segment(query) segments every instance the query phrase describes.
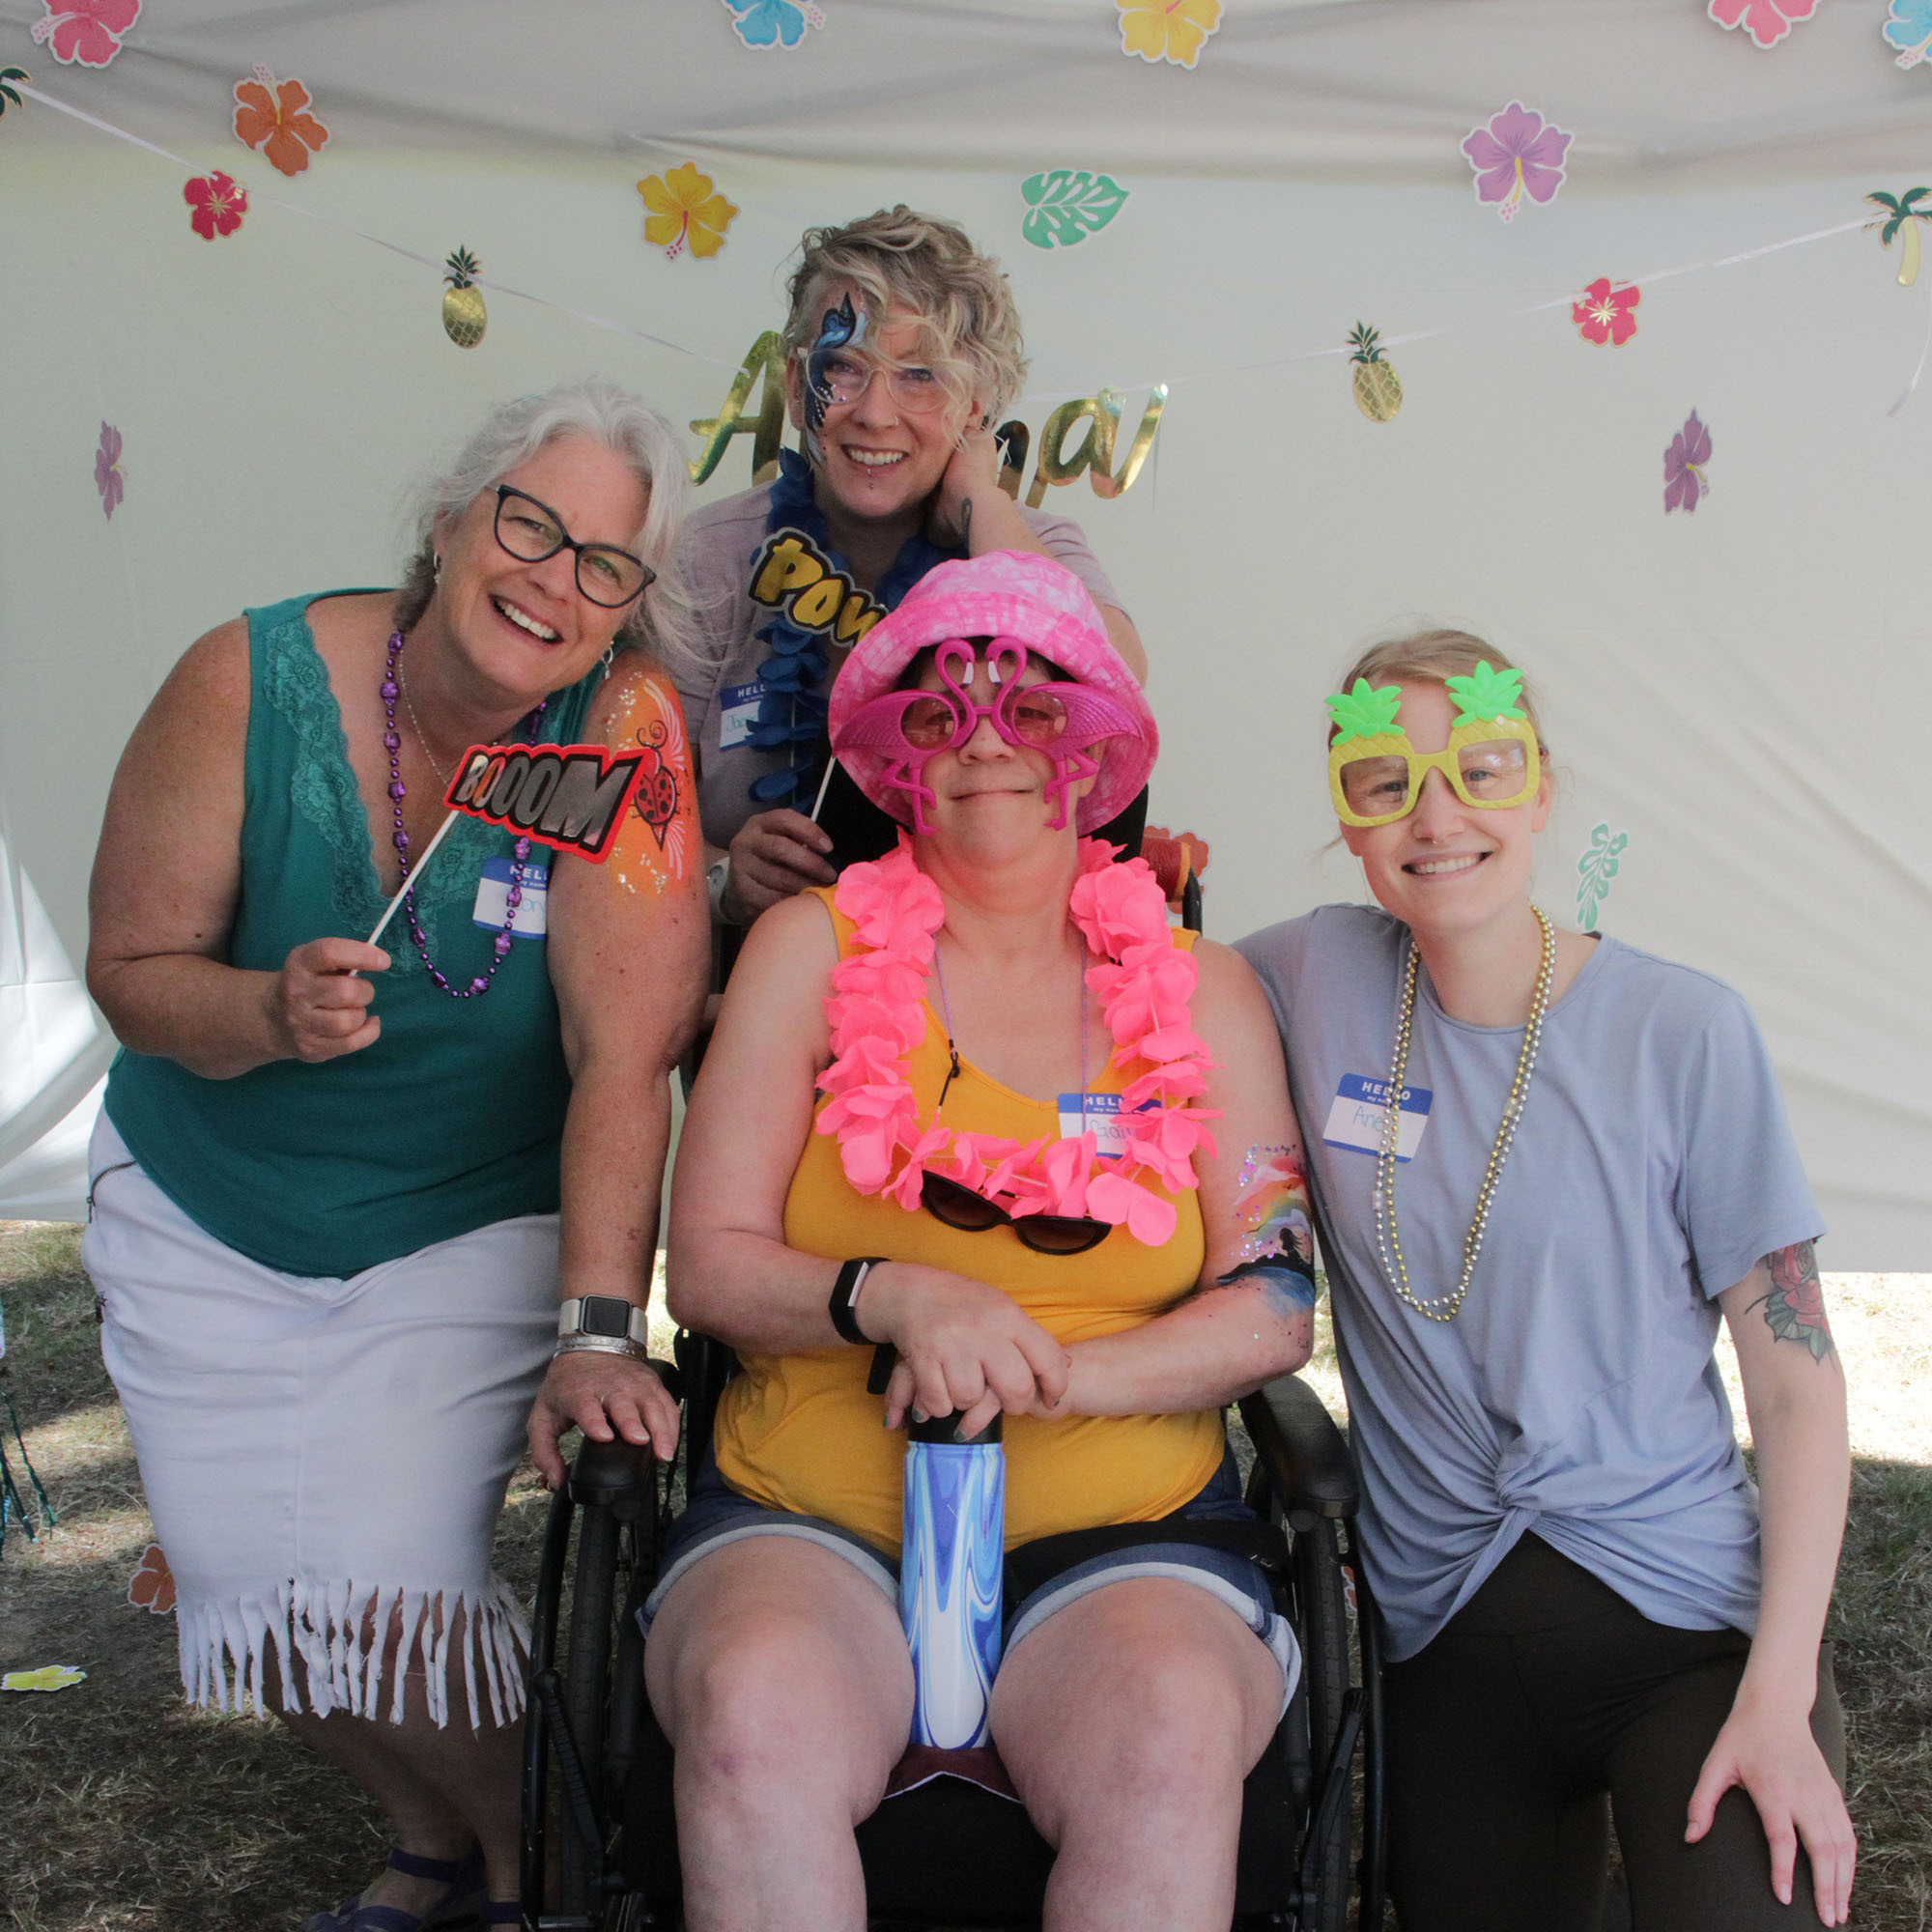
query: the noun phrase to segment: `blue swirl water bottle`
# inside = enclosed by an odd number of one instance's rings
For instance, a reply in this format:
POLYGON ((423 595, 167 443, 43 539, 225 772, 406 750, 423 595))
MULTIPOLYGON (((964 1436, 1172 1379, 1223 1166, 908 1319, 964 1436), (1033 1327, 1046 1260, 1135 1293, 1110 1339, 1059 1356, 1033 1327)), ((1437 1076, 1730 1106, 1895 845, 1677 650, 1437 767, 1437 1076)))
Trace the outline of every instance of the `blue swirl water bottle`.
POLYGON ((988 1742, 990 1693, 1001 1656, 1005 1468, 999 1415, 970 1442, 956 1441, 957 1413, 909 1424, 903 1492, 900 1608, 916 1679, 911 1742, 947 1749, 979 1746, 988 1742))

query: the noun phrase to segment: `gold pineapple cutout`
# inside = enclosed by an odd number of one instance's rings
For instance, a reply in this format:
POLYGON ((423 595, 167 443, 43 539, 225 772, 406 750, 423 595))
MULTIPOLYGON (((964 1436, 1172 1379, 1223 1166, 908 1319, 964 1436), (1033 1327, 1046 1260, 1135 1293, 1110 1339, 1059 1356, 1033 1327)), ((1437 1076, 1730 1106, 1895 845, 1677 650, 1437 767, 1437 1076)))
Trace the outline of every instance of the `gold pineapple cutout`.
POLYGON ((1400 377, 1378 346, 1378 331, 1358 322, 1349 337, 1353 352, 1350 358, 1354 364, 1353 392, 1356 405, 1364 415, 1374 421, 1384 422, 1394 418, 1403 405, 1403 390, 1400 377))
POLYGON ((444 278, 450 285, 442 298, 442 324, 451 341, 461 348, 474 348, 483 338, 487 326, 487 313, 482 294, 473 284, 473 278, 480 270, 480 264, 467 248, 461 247, 447 258, 447 271, 444 278))

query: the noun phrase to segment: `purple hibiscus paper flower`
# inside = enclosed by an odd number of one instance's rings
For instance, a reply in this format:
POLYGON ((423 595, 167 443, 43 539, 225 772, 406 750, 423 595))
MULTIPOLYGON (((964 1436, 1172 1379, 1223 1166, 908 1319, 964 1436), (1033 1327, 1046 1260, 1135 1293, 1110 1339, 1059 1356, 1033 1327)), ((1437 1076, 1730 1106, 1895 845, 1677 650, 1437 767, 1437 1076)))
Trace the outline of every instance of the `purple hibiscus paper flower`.
POLYGON ((100 436, 95 461, 95 478, 101 499, 104 514, 110 521, 116 504, 125 497, 125 473, 120 464, 124 439, 118 429, 103 421, 100 426, 100 436))
POLYGON ((1712 455, 1712 438, 1693 408, 1681 431, 1673 438, 1663 456, 1665 485, 1664 505, 1666 513, 1681 506, 1687 513, 1693 513, 1700 499, 1711 489, 1703 469, 1712 455))
POLYGON ((1513 101, 1485 126, 1473 129, 1461 146, 1475 171, 1475 188, 1480 204, 1497 204, 1500 218, 1511 221, 1525 192, 1540 205, 1551 200, 1565 177, 1564 159, 1573 136, 1519 101, 1513 101))

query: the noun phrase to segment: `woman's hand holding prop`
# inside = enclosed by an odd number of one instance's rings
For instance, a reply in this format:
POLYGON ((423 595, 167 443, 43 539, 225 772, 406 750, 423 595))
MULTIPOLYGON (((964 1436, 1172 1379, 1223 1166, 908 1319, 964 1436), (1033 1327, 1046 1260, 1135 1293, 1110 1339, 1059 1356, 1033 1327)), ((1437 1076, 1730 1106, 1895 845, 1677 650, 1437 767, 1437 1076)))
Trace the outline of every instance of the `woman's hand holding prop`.
POLYGON ((306 942, 290 952, 281 971, 268 979, 265 1008, 270 1031, 280 1050, 275 1057, 317 1063, 355 1052, 373 1043, 380 1035, 381 1018, 366 1010, 375 996, 373 986, 356 975, 388 969, 389 955, 372 943, 358 943, 346 938, 327 937, 306 942))
POLYGON ((748 820, 731 840, 724 910, 732 923, 748 924, 770 906, 813 885, 831 884, 837 876, 826 856, 832 849, 832 838, 804 814, 787 808, 759 812, 748 820))

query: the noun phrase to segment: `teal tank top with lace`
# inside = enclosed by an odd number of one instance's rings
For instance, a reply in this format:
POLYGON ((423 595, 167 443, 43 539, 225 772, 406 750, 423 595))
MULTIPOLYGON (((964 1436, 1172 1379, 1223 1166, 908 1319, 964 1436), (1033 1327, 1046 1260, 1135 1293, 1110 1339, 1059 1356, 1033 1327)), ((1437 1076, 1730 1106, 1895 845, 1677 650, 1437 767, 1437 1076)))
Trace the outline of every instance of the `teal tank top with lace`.
MULTIPOLYGON (((242 1255, 294 1275, 341 1277, 500 1219, 557 1208, 560 1137, 570 1088, 543 937, 518 935, 486 995, 453 999, 431 980, 399 915, 384 937, 393 966, 373 979, 382 1035, 369 1048, 325 1063, 272 1062, 231 1080, 207 1080, 170 1060, 121 1050, 108 1076, 105 1111, 149 1177, 197 1223, 242 1255)), ((337 704, 309 629, 305 597, 247 612, 251 675, 240 892, 228 956, 237 968, 277 970, 293 948, 318 936, 366 937, 386 904, 372 865, 370 826, 348 761, 337 704)), ((514 852, 510 834, 464 816, 432 860, 415 906, 433 959, 455 987, 488 971, 503 917, 503 885, 494 881, 495 913, 486 926, 475 919, 487 862, 499 875, 514 852)), ((578 742, 603 668, 552 696, 539 735, 545 742, 578 742)), ((554 855, 537 844, 529 862, 541 867, 554 855)))

